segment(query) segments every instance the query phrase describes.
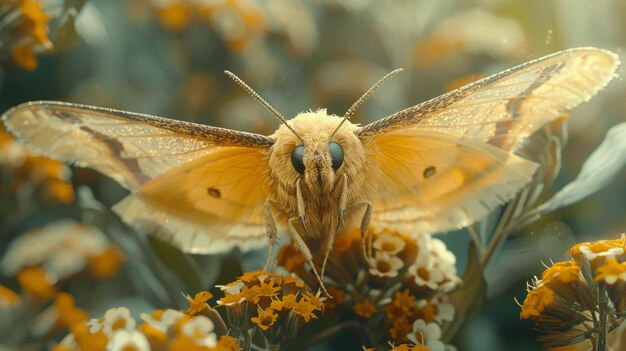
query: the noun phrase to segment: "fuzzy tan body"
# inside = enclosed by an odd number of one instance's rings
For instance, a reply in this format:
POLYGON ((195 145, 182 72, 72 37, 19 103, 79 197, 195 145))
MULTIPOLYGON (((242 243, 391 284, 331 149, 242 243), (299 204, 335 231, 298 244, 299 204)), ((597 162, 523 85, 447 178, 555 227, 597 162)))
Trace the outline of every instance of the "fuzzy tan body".
POLYGON ((348 186, 346 208, 349 209, 355 204, 368 201, 375 192, 376 180, 378 171, 374 163, 368 160, 365 148, 354 132, 359 128, 348 121, 330 138, 342 119, 338 116, 328 115, 325 110, 298 114, 289 124, 303 139, 305 148, 304 161, 306 168, 304 175, 299 174, 291 164, 290 156, 295 147, 302 144, 301 140, 283 125, 271 137, 278 141, 269 149, 268 162, 268 171, 266 189, 268 196, 279 208, 274 214, 278 222, 285 228, 288 220, 298 216, 296 182, 300 178, 306 213, 304 219, 307 230, 303 239, 312 246, 318 241, 323 242, 330 231, 338 229, 337 235, 348 229, 358 227, 363 215, 362 211, 347 211, 342 223, 339 227, 339 202, 343 176, 347 174, 348 186), (336 173, 331 167, 331 159, 327 147, 332 140, 343 146, 345 160, 336 173))

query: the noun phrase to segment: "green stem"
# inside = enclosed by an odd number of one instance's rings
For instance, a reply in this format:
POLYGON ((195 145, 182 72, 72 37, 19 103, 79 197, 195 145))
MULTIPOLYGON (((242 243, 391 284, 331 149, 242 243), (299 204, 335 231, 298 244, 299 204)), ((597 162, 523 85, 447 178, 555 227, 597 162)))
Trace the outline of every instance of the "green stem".
POLYGON ((598 299, 598 326, 597 324, 598 331, 598 335, 595 341, 594 351, 607 351, 608 349, 607 339, 608 335, 607 313, 608 311, 608 297, 603 285, 597 287, 598 299))
POLYGON ((493 235, 490 239, 488 243, 487 247, 483 253, 481 259, 481 266, 483 270, 484 270, 491 260, 496 252, 502 245, 502 244, 508 235, 510 231, 508 229, 508 225, 512 215, 519 201, 519 196, 514 202, 507 205, 497 225, 493 235))

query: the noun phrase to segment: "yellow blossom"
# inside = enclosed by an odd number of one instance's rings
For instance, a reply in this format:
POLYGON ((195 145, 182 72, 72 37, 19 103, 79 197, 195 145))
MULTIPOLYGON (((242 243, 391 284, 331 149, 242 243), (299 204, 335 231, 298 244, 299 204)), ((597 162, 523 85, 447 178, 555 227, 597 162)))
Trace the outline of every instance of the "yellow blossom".
POLYGON ((278 317, 278 314, 275 313, 273 309, 269 308, 265 309, 265 311, 259 308, 258 309, 257 317, 251 317, 251 321, 256 324, 263 330, 266 330, 273 325, 278 317))
POLYGON ((402 292, 398 291, 394 294, 394 297, 393 304, 400 308, 409 311, 412 307, 416 306, 415 297, 410 293, 409 289, 404 289, 402 292))
POLYGON ((286 245, 281 248, 277 256, 276 260, 280 266, 284 267, 288 272, 294 272, 303 267, 306 261, 303 255, 292 245, 286 245))
POLYGON ((90 256, 87 257, 89 265, 90 272, 95 276, 99 278, 104 279, 112 277, 119 269, 124 257, 120 250, 113 246, 109 246, 109 248, 99 254, 90 256))
POLYGON ((246 299, 244 297, 241 293, 237 294, 227 294, 222 298, 218 300, 218 304, 221 305, 230 305, 235 303, 239 303, 246 299))
POLYGON ((407 336, 412 330, 411 325, 406 318, 397 318, 393 320, 392 326, 390 329, 390 336, 394 339, 400 341, 407 341, 407 336))
POLYGON ((596 275, 594 281, 598 282, 603 280, 610 285, 615 284, 619 280, 626 281, 626 262, 618 263, 618 261, 614 259, 609 259, 604 262, 604 264, 596 269, 596 275))
POLYGON ((29 45, 23 45, 21 46, 17 46, 11 49, 11 54, 12 58, 15 63, 19 66, 28 70, 33 70, 37 68, 38 62, 36 57, 33 51, 33 47, 29 45))
POLYGON ((46 271, 40 267, 32 267, 28 268, 25 268, 20 271, 17 276, 18 283, 23 290, 40 299, 49 299, 53 297, 57 290, 54 285, 54 281, 46 271))
POLYGON ((522 306, 520 317, 526 319, 532 317, 538 317, 545 309, 549 305, 554 301, 554 291, 546 286, 543 286, 532 289, 528 294, 522 306))
POLYGON ((195 315, 199 313, 208 308, 207 301, 213 297, 212 293, 205 291, 197 292, 192 300, 188 298, 189 302, 189 306, 185 313, 191 315, 195 315))
POLYGON ((269 280, 269 282, 264 281, 263 283, 262 281, 257 291, 258 296, 273 297, 281 290, 281 287, 274 284, 278 284, 272 280, 269 280))
POLYGON ((173 1, 158 9, 157 12, 159 22, 167 29, 175 31, 180 30, 187 26, 191 19, 192 15, 192 11, 187 4, 182 1, 173 1))
POLYGON ((154 327, 147 323, 142 323, 137 329, 146 336, 151 347, 151 349, 160 349, 164 348, 168 340, 166 333, 154 327))
POLYGON ((317 318, 313 312, 321 308, 315 305, 303 298, 302 297, 299 301, 292 306, 292 311, 304 319, 305 322, 309 322, 311 318, 317 318))
POLYGON ((56 295, 54 305, 58 316, 57 323, 62 327, 69 328, 77 324, 86 322, 89 318, 88 312, 77 307, 75 304, 74 298, 69 294, 64 292, 61 292, 56 295))
POLYGON ((580 266, 578 262, 567 261, 565 262, 559 262, 555 263, 550 267, 543 272, 542 276, 542 280, 547 281, 566 283, 570 283, 575 282, 579 280, 580 266))
POLYGON ((215 351, 240 351, 241 349, 237 342, 237 339, 233 337, 225 335, 223 335, 218 339, 217 344, 215 348, 215 351))
POLYGON ((353 308, 355 312, 357 315, 365 318, 369 318, 377 311, 377 307, 368 299, 366 299, 355 303, 355 304, 353 308))
POLYGON ((260 292, 259 294, 260 287, 258 286, 254 286, 250 288, 246 286, 244 286, 241 291, 241 296, 242 296, 248 301, 250 301, 256 304, 259 301, 260 297, 260 292))
POLYGON ((95 333, 89 333, 89 327, 85 324, 78 324, 70 328, 70 330, 74 336, 75 340, 81 351, 103 351, 108 343, 108 339, 107 335, 103 332, 99 331, 95 333))
POLYGON ((19 295, 2 285, 0 285, 0 306, 5 305, 7 305, 13 307, 17 305, 20 301, 20 299, 19 295))

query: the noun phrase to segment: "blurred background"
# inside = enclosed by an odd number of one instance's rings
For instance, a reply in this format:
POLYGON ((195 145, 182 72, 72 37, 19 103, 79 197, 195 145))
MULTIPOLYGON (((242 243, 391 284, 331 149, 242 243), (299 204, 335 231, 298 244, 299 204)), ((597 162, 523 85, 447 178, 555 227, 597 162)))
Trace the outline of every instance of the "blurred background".
MULTIPOLYGON (((0 17, 0 59, 0 111, 29 100, 58 100, 109 107, 270 135, 279 122, 223 74, 228 69, 242 78, 286 117, 311 109, 327 108, 331 114, 341 114, 380 77, 399 66, 406 70, 383 85, 353 117, 354 122, 367 123, 509 67, 568 47, 591 46, 613 50, 626 62, 626 2, 617 0, 558 0, 552 1, 476 0, 472 1, 262 0, 44 0, 44 10, 50 17, 49 42, 32 47, 32 53, 21 54, 6 44, 12 25, 6 17, 0 17)), ((541 350, 530 321, 521 321, 514 298, 524 300, 526 281, 543 270, 542 262, 559 261, 574 242, 617 237, 626 230, 626 176, 620 176, 610 186, 575 205, 559 211, 510 237, 486 273, 489 301, 479 314, 468 321, 452 343, 460 350, 541 350)), ((3 175, 0 226, 0 256, 8 251, 10 242, 22 232, 66 217, 84 221, 85 208, 109 217, 107 207, 120 200, 127 192, 113 181, 91 170, 45 165, 44 177, 53 184, 37 205, 20 203, 24 176, 3 175)), ((563 151, 562 170, 553 187, 557 190, 575 177, 585 159, 597 147, 610 127, 626 120, 626 85, 623 64, 618 78, 592 100, 573 111, 569 126, 569 141, 563 151)), ((144 298, 141 289, 127 284, 137 272, 125 267, 125 273, 107 282, 98 294, 108 294, 106 305, 98 304, 93 291, 77 297, 99 312, 122 302, 139 310, 168 300, 163 297, 144 298)), ((233 254, 222 257, 196 257, 190 264, 200 271, 202 281, 182 284, 211 285, 228 272, 238 256, 233 254)), ((441 235, 457 256, 462 273, 468 239, 466 232, 441 235)), ((123 247, 128 244, 121 225, 116 223, 111 240, 123 247)), ((151 259, 125 251, 126 267, 140 260, 153 264, 151 259)), ((243 269, 254 265, 264 253, 246 255, 243 269)), ((4 266, 3 285, 17 286, 8 269, 4 266)), ((1 155, 6 162, 16 155, 6 148, 1 155)), ((12 1, 1 0, 0 14, 12 1)))

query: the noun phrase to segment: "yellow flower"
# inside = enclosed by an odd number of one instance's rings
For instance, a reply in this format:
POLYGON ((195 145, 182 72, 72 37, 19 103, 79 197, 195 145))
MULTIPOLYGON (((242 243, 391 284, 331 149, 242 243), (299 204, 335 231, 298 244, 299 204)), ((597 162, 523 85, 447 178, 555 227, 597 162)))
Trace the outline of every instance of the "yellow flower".
POLYGON ((538 317, 545 309, 549 305, 554 301, 554 291, 546 286, 542 286, 532 289, 528 294, 522 306, 520 317, 524 319, 527 319, 531 317, 538 317))
POLYGON ((607 284, 611 285, 615 284, 619 280, 626 281, 626 262, 619 263, 614 259, 607 259, 604 264, 596 269, 596 275, 593 281, 598 282, 604 280, 607 284))
POLYGON ((568 261, 564 262, 559 262, 555 263, 550 267, 543 272, 542 276, 542 280, 554 282, 569 283, 575 282, 579 280, 580 268, 580 264, 577 262, 568 261))
POLYGON ((245 296, 244 298, 240 292, 239 294, 235 294, 229 295, 231 294, 225 294, 225 296, 217 301, 218 305, 227 305, 225 306, 231 305, 236 303, 240 303, 245 300, 245 296))
POLYGON ((142 323, 137 329, 146 336, 151 347, 151 349, 160 349, 165 348, 168 338, 166 333, 154 327, 147 323, 142 323))
POLYGON ((108 336, 104 332, 100 331, 94 333, 90 333, 89 328, 86 324, 78 324, 70 328, 70 330, 74 336, 76 343, 79 347, 81 351, 104 351, 108 342, 108 336))
POLYGON ((260 297, 260 292, 259 294, 260 287, 258 286, 254 286, 251 288, 247 287, 249 286, 244 286, 241 291, 241 296, 242 296, 248 301, 250 301, 256 304, 259 301, 260 297))
POLYGON ((251 321, 256 324, 263 330, 267 330, 270 327, 275 323, 278 316, 273 309, 269 308, 265 309, 265 311, 257 307, 258 312, 257 317, 251 317, 251 321))
POLYGON ((303 255, 292 245, 286 245, 281 248, 276 258, 276 262, 290 272, 294 272, 298 270, 298 269, 302 269, 306 261, 303 255))
POLYGON ((397 318, 393 320, 392 326, 390 329, 390 335, 394 340, 403 341, 408 341, 407 336, 412 330, 411 325, 406 318, 397 318))
POLYGON ((256 292, 259 295, 257 296, 274 297, 281 289, 281 287, 274 284, 278 284, 273 280, 269 280, 269 282, 261 282, 259 287, 256 292))
POLYGON ((409 289, 406 289, 401 292, 397 291, 394 296, 393 304, 402 309, 408 311, 412 309, 412 308, 416 306, 415 296, 410 293, 409 289))
POLYGON ((191 315, 195 315, 203 311, 208 308, 207 301, 213 297, 211 293, 206 291, 202 291, 195 294, 194 298, 186 297, 189 302, 189 306, 185 313, 191 315))
POLYGON ((33 47, 29 45, 23 45, 21 46, 17 46, 11 49, 11 54, 12 58, 15 63, 16 64, 21 67, 31 71, 36 69, 38 65, 37 59, 33 51, 33 47))
POLYGON ((313 318, 318 318, 313 312, 316 310, 320 310, 321 308, 308 301, 304 298, 302 298, 292 306, 292 311, 296 314, 303 318, 305 322, 309 322, 313 318))
POLYGON ((431 349, 422 344, 417 344, 419 345, 413 344, 402 344, 393 347, 392 351, 431 351, 431 349))
POLYGON ((4 306, 15 307, 20 302, 20 298, 19 295, 2 285, 0 285, 0 307, 4 306))
POLYGON ((157 17, 160 23, 166 28, 170 30, 175 31, 180 30, 187 26, 191 19, 192 15, 192 11, 187 4, 182 1, 172 1, 164 6, 157 9, 157 17))
POLYGON ((105 250, 98 254, 87 256, 90 272, 95 276, 102 279, 110 278, 118 271, 120 266, 123 261, 124 257, 121 251, 115 247, 110 246, 105 250))
POLYGON ((330 309, 335 308, 343 303, 345 299, 344 298, 345 292, 333 286, 327 285, 329 286, 326 286, 328 294, 332 297, 324 301, 324 305, 325 307, 330 309))
POLYGON ((240 351, 240 347, 237 343, 237 339, 233 337, 225 335, 223 335, 218 339, 217 344, 215 351, 240 351))
POLYGON ((366 299, 355 303, 354 307, 353 308, 355 312, 357 315, 365 318, 369 318, 377 311, 377 307, 368 299, 366 299))
POLYGON ((55 294, 57 290, 54 285, 55 281, 45 270, 40 267, 31 267, 29 268, 25 268, 20 271, 17 276, 18 283, 23 290, 40 299, 46 300, 52 298, 55 294))
POLYGON ((89 318, 89 316, 87 312, 75 306, 75 302, 73 297, 69 294, 64 292, 61 292, 56 295, 54 305, 56 311, 58 316, 57 319, 57 323, 62 327, 69 328, 75 325, 86 322, 89 318))

